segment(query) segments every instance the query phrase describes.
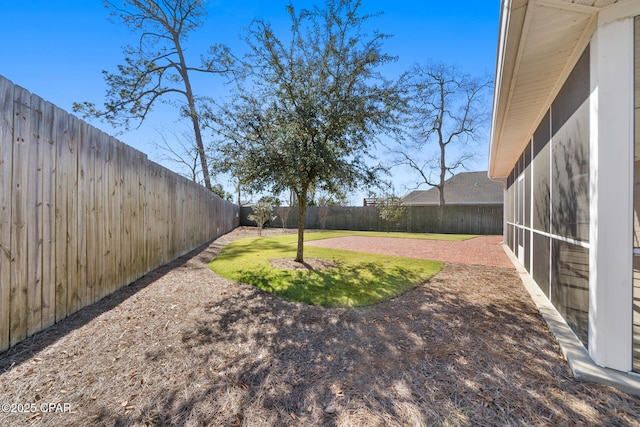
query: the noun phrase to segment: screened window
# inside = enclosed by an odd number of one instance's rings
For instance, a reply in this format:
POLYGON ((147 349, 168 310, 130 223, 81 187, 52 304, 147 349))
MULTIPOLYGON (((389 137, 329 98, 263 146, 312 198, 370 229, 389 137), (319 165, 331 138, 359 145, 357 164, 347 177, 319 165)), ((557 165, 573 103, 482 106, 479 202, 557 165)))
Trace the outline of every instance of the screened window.
POLYGON ((532 190, 534 199, 533 212, 533 228, 545 232, 550 232, 550 142, 551 138, 550 129, 550 114, 546 114, 534 134, 533 139, 533 169, 532 190))

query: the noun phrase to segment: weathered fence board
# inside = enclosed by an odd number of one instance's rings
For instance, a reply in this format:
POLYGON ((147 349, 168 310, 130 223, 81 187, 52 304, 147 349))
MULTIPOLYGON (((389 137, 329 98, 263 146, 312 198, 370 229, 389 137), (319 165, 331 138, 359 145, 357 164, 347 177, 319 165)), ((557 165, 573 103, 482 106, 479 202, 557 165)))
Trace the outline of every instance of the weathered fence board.
POLYGON ((55 109, 53 104, 46 102, 43 115, 50 120, 44 120, 44 124, 42 136, 42 163, 43 167, 42 180, 43 202, 42 235, 43 246, 42 293, 42 327, 45 328, 55 323, 55 286, 49 286, 45 284, 55 284, 56 274, 56 244, 55 211, 56 169, 55 131, 53 118, 55 109))
POLYGON ((0 79, 0 349, 9 347, 10 323, 10 296, 11 284, 10 280, 11 256, 11 244, 10 240, 12 220, 11 195, 11 183, 13 160, 13 111, 14 87, 8 80, 0 79))
MULTIPOLYGON (((448 205, 443 208, 436 206, 407 206, 404 214, 395 224, 388 224, 380 218, 378 210, 375 206, 359 207, 343 207, 339 206, 323 207, 311 206, 307 208, 305 219, 305 228, 310 229, 354 230, 367 231, 389 231, 466 234, 495 235, 502 234, 503 220, 503 205, 448 205)), ((272 227, 283 227, 283 217, 285 221, 284 226, 288 228, 297 228, 298 224, 297 208, 279 207, 275 213, 278 217, 268 225, 272 227)), ((241 211, 241 225, 255 225, 255 222, 249 221, 247 217, 251 212, 251 208, 243 207, 241 211)))
POLYGON ((27 324, 27 335, 31 335, 42 329, 42 286, 41 282, 42 272, 42 242, 43 228, 42 218, 43 214, 42 173, 44 159, 42 155, 43 148, 41 138, 44 125, 44 100, 32 94, 30 101, 30 129, 28 147, 30 167, 36 169, 30 174, 27 190, 28 197, 27 238, 28 282, 30 283, 27 294, 28 301, 27 324))
POLYGON ((78 120, 79 124, 77 133, 78 142, 76 146, 78 159, 77 168, 77 226, 76 230, 77 254, 77 306, 76 311, 81 308, 89 304, 91 287, 87 282, 87 214, 86 210, 89 205, 88 200, 88 192, 86 170, 89 161, 88 157, 90 146, 83 138, 86 133, 87 124, 78 120))
POLYGON ((67 116, 67 136, 66 141, 67 145, 64 167, 66 176, 65 189, 66 208, 67 228, 67 309, 65 316, 78 310, 79 303, 78 299, 79 293, 79 258, 78 243, 80 236, 77 229, 78 219, 78 128, 78 120, 72 116, 67 116))
POLYGON ((150 161, 141 153, 12 83, 0 76, 0 351, 45 328, 139 278, 153 269, 236 227, 238 223, 238 207, 221 199, 202 187, 150 161))
POLYGON ((66 186, 65 182, 66 174, 66 160, 68 143, 67 120, 67 114, 57 107, 54 112, 54 121, 56 140, 56 187, 55 206, 56 250, 56 274, 55 297, 55 322, 59 321, 65 317, 67 312, 67 296, 66 292, 67 270, 67 243, 68 239, 67 226, 66 186))
POLYGON ((131 215, 131 193, 130 152, 125 145, 119 146, 122 150, 118 152, 120 171, 120 188, 119 193, 121 197, 119 213, 120 215, 120 229, 119 233, 120 239, 120 264, 122 267, 122 274, 119 281, 123 284, 131 282, 130 278, 132 274, 129 269, 124 268, 125 264, 130 262, 131 258, 131 250, 130 246, 131 232, 131 225, 130 221, 131 215))
MULTIPOLYGON (((86 197, 85 203, 86 221, 86 254, 93 254, 97 253, 96 225, 95 180, 96 175, 95 169, 96 146, 94 128, 83 123, 82 134, 83 132, 83 141, 88 142, 82 146, 80 151, 82 168, 84 175, 84 190, 86 197)), ((84 296, 85 304, 89 304, 95 301, 95 286, 98 279, 97 268, 97 260, 93 260, 87 257, 86 272, 86 277, 92 277, 96 279, 90 281, 85 279, 86 284, 84 296)))
POLYGON ((136 274, 133 279, 139 279, 147 269, 146 250, 146 229, 144 220, 145 216, 146 184, 146 175, 144 172, 145 158, 141 152, 135 152, 135 162, 133 166, 134 172, 134 184, 136 188, 135 202, 137 207, 135 213, 133 233, 133 261, 136 266, 136 274))
POLYGON ((16 87, 14 97, 14 116, 13 127, 14 131, 13 152, 13 159, 14 165, 25 165, 25 167, 13 167, 12 184, 11 188, 12 194, 11 258, 10 333, 10 345, 14 344, 27 337, 27 296, 29 288, 33 286, 29 281, 28 269, 29 265, 27 255, 28 233, 28 222, 27 213, 29 209, 27 192, 30 167, 29 168, 30 118, 30 96, 26 90, 16 87))
POLYGON ((112 285, 111 246, 110 234, 112 225, 109 221, 109 204, 111 197, 109 190, 109 161, 110 163, 109 140, 108 135, 98 130, 97 145, 96 169, 101 169, 97 172, 100 180, 96 189, 96 198, 99 210, 97 220, 102 225, 98 231, 100 243, 99 249, 101 273, 101 287, 99 298, 106 296, 112 292, 112 285))

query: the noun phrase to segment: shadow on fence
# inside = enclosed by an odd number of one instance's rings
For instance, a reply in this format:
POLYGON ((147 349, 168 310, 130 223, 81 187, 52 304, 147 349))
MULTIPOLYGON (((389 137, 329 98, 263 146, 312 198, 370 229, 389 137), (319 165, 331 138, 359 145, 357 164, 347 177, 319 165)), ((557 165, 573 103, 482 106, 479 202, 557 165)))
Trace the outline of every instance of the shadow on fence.
POLYGON ((49 328, 45 331, 34 335, 22 341, 3 353, 0 359, 0 376, 14 365, 18 365, 31 358, 35 354, 67 335, 87 324, 102 314, 111 310, 150 285, 154 283, 173 270, 182 266, 195 257, 205 256, 208 262, 211 256, 208 251, 210 243, 205 243, 192 251, 146 274, 131 284, 116 291, 97 302, 86 307, 71 315, 60 322, 53 328, 49 328))
MULTIPOLYGON (((388 231, 465 234, 492 235, 501 235, 503 231, 503 204, 494 205, 448 205, 441 208, 437 206, 407 206, 405 214, 397 223, 389 225, 388 231)), ((367 231, 387 231, 387 223, 379 217, 378 209, 374 207, 310 206, 306 210, 305 229, 321 229, 367 231)), ((273 227, 298 228, 297 208, 279 207, 274 213, 278 217, 266 225, 273 227), (281 218, 285 218, 284 225, 281 218)), ((240 225, 256 226, 255 222, 248 220, 248 216, 252 211, 251 207, 243 207, 241 210, 240 225)))

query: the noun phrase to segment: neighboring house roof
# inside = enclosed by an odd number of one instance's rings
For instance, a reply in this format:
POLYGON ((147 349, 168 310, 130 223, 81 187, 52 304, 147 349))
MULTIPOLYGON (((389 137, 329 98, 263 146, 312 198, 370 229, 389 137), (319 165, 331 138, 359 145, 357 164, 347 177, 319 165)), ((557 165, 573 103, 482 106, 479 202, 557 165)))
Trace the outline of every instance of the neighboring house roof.
MULTIPOLYGON (((489 179, 486 171, 478 172, 464 172, 456 175, 445 181, 444 188, 445 204, 459 205, 460 204, 503 204, 503 184, 489 179)), ((403 204, 408 205, 439 205, 439 190, 434 187, 428 190, 416 190, 409 193, 402 198, 403 204)))

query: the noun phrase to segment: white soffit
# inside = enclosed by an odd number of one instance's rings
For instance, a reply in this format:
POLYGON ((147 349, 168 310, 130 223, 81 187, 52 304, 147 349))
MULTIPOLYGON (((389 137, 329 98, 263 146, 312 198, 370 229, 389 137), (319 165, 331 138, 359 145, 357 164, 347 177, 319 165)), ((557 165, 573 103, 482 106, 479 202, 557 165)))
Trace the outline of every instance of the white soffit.
POLYGON ((605 7, 618 2, 617 0, 503 0, 496 80, 489 165, 489 176, 494 179, 507 177, 520 154, 529 141, 542 116, 547 110, 579 57, 588 43, 594 31, 598 12, 605 7))

